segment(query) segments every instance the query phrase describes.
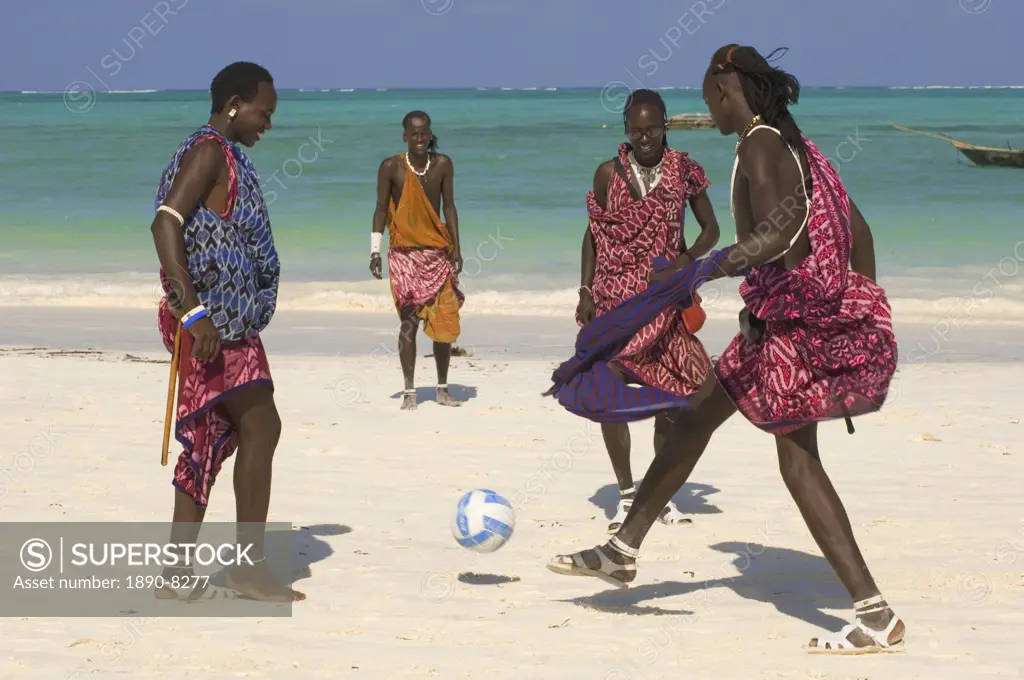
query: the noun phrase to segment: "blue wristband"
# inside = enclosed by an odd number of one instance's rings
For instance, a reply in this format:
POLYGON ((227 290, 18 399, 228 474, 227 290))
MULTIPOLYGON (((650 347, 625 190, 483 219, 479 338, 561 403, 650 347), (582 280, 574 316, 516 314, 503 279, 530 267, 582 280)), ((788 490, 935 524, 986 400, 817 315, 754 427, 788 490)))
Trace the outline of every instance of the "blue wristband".
POLYGON ((207 316, 208 316, 208 312, 206 309, 202 309, 183 323, 183 326, 186 330, 198 320, 207 316))

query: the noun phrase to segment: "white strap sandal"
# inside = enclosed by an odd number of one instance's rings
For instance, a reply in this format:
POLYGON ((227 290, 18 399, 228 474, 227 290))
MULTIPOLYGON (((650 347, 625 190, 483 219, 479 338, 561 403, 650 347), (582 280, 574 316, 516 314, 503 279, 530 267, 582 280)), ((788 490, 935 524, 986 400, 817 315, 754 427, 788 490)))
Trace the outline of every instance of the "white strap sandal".
POLYGON ((606 533, 614 535, 620 529, 626 518, 635 499, 636 487, 632 486, 626 489, 620 489, 620 500, 618 504, 616 513, 612 520, 609 524, 606 533))
MULTIPOLYGON (((818 637, 816 646, 806 646, 807 651, 812 654, 832 654, 845 655, 887 653, 895 653, 904 651, 902 638, 891 644, 887 641, 892 632, 901 621, 895 614, 885 629, 881 631, 874 630, 858 620, 845 626, 838 632, 818 637), (856 630, 873 641, 873 645, 858 647, 849 641, 848 636, 856 630)), ((857 616, 883 611, 890 609, 881 594, 877 596, 855 603, 855 612, 857 616)))
POLYGON ((636 577, 636 567, 635 563, 623 564, 618 564, 612 561, 606 554, 603 546, 597 546, 591 550, 598 556, 600 566, 596 570, 589 567, 583 559, 582 551, 568 555, 559 555, 547 564, 547 568, 555 573, 566 575, 596 577, 612 585, 623 589, 628 588, 628 584, 636 577), (615 574, 621 574, 625 578, 617 578, 615 574))
POLYGON ((176 600, 188 602, 199 602, 213 600, 233 600, 247 597, 239 592, 230 588, 206 584, 198 584, 192 588, 183 587, 174 589, 167 585, 154 591, 155 597, 162 600, 176 600))
POLYGON ((621 527, 627 517, 633 502, 634 498, 624 498, 619 501, 616 513, 608 526, 607 531, 608 534, 615 534, 621 527))
POLYGON ((692 520, 685 516, 672 501, 670 500, 657 519, 664 524, 669 525, 691 524, 692 520))

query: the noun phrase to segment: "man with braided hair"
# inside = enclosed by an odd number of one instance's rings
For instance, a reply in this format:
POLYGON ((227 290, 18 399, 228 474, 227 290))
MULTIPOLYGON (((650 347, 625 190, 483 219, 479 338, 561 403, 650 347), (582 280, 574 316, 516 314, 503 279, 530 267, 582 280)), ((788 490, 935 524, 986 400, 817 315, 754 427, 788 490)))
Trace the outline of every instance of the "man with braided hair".
POLYGON ((707 383, 710 395, 678 417, 639 488, 631 510, 615 536, 604 546, 554 558, 548 568, 558 573, 593 576, 623 587, 635 579, 638 548, 669 498, 687 481, 715 431, 738 410, 754 425, 775 437, 779 466, 785 482, 815 540, 853 599, 857 620, 833 635, 811 639, 808 650, 821 653, 858 653, 888 651, 901 645, 906 627, 882 597, 857 546, 846 512, 822 465, 817 444, 817 422, 845 418, 852 433, 851 417, 877 411, 883 405, 898 359, 889 303, 876 281, 871 230, 826 157, 802 134, 788 108, 799 99, 799 83, 793 76, 774 67, 752 47, 728 45, 715 52, 704 78, 703 97, 721 134, 738 136, 731 195, 738 243, 684 268, 670 279, 611 311, 607 322, 577 341, 577 355, 555 372, 553 391, 563 403, 582 403, 571 391, 583 383, 609 347, 653 313, 650 309, 690 297, 698 284, 726 276, 745 276, 739 290, 746 306, 740 314, 740 331, 722 355, 707 383))
MULTIPOLYGON (((622 112, 627 142, 620 144, 617 157, 599 164, 587 200, 589 223, 584 235, 577 321, 581 327, 633 295, 645 291, 652 280, 658 280, 709 252, 719 239, 719 227, 706 189, 711 185, 700 165, 685 154, 669 147, 666 134, 667 114, 665 103, 656 91, 641 89, 631 93, 622 112), (691 248, 687 249, 683 226, 688 202, 701 229, 691 248), (667 266, 656 274, 654 269, 663 258, 667 266)), ((634 336, 609 365, 632 381, 663 390, 668 398, 694 394, 711 372, 711 361, 695 334, 702 312, 697 301, 687 309, 679 307, 668 308, 634 336)), ((631 438, 626 422, 602 422, 602 433, 620 489, 620 502, 608 530, 612 534, 621 526, 636 493, 630 465, 631 438)), ((655 419, 654 450, 658 449, 668 430, 673 409, 650 410, 655 419)), ((680 524, 688 521, 669 499, 658 518, 666 524, 680 524)))

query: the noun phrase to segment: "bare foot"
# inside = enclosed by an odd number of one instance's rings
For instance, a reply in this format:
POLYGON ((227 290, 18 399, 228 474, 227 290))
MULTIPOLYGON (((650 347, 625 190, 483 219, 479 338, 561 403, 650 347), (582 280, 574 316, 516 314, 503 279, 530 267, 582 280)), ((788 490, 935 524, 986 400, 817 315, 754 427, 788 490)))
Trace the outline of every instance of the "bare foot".
POLYGON ((400 410, 413 410, 417 409, 417 403, 416 396, 415 392, 405 392, 403 400, 400 410))
POLYGON ((227 585, 242 594, 261 601, 278 602, 286 602, 301 601, 306 599, 306 595, 290 588, 277 581, 266 566, 266 562, 261 562, 253 566, 237 567, 227 576, 227 585))
POLYGON ((447 387, 438 387, 436 390, 436 400, 439 405, 453 407, 459 407, 463 404, 461 402, 452 397, 447 387))
POLYGON ((179 567, 165 567, 161 575, 163 582, 154 586, 154 595, 157 599, 168 600, 174 600, 188 593, 198 582, 191 568, 179 567))
POLYGON ((159 587, 154 587, 154 595, 156 599, 167 600, 175 600, 179 598, 179 593, 167 586, 161 586, 159 587))
POLYGON ((201 600, 211 600, 236 599, 242 594, 231 589, 209 584, 210 576, 196 576, 192 570, 172 567, 167 567, 163 573, 163 583, 158 587, 154 586, 154 595, 156 599, 165 600, 179 600, 190 602, 201 600))

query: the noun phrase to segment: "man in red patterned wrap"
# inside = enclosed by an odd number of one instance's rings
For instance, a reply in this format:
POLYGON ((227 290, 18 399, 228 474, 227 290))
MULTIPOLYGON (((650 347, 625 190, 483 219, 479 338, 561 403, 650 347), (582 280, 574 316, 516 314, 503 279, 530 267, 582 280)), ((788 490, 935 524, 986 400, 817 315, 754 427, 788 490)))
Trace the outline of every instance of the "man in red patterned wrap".
MULTIPOLYGON (((584 236, 577 322, 582 325, 646 289, 650 282, 666 276, 710 251, 719 239, 719 227, 706 191, 710 184, 701 166, 686 155, 667 146, 667 110, 659 93, 643 89, 632 92, 622 112, 628 143, 620 144, 618 156, 598 166, 587 200, 589 224, 584 236), (688 201, 702 231, 690 249, 686 248, 682 226, 688 201), (667 259, 669 266, 655 274, 657 259, 667 259)), ((686 328, 692 315, 700 313, 699 302, 688 310, 678 307, 667 309, 633 338, 610 365, 632 381, 655 387, 678 396, 694 395, 711 372, 711 362, 700 341, 686 328)), ((630 465, 631 441, 627 423, 602 423, 602 434, 621 491, 617 511, 607 530, 613 534, 624 520, 636 493, 630 465)), ((663 412, 655 416, 654 448, 658 451, 671 421, 671 413, 663 412)), ((688 522, 669 500, 658 518, 668 525, 688 522)))
POLYGON ((742 275, 740 331, 726 349, 706 383, 711 393, 695 407, 678 417, 637 492, 635 503, 616 535, 603 546, 557 557, 547 566, 556 573, 593 576, 622 587, 634 580, 639 547, 668 499, 687 481, 715 431, 738 411, 757 428, 774 435, 780 471, 808 529, 852 599, 855 619, 838 632, 810 639, 807 650, 814 653, 851 654, 900 650, 906 627, 881 594, 857 545, 847 513, 821 462, 817 438, 818 423, 845 418, 852 433, 851 418, 881 409, 897 363, 897 345, 892 329, 891 310, 883 289, 876 282, 872 233, 835 169, 821 151, 801 132, 788 108, 798 100, 800 85, 794 76, 774 67, 752 47, 727 45, 716 52, 704 77, 703 96, 722 135, 738 135, 731 196, 738 237, 705 280, 742 275))

